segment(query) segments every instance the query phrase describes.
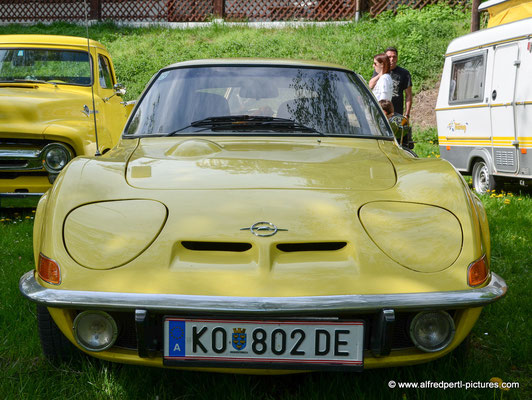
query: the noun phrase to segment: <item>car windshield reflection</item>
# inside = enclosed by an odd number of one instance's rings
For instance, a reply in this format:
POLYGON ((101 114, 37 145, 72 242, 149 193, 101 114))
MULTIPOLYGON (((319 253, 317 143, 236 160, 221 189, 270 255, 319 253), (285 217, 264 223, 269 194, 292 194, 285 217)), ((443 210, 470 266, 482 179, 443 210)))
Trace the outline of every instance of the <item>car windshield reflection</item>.
POLYGON ((354 74, 347 71, 328 69, 266 66, 212 66, 165 69, 155 77, 126 127, 125 134, 137 136, 167 136, 203 134, 214 134, 259 135, 263 134, 296 135, 389 136, 389 131, 374 101, 354 74))

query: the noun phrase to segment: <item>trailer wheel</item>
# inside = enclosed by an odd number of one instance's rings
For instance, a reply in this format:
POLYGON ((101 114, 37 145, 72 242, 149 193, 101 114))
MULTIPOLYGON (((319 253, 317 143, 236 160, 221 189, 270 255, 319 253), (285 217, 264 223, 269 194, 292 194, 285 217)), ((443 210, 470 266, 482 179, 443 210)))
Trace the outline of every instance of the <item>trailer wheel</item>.
POLYGON ((477 193, 482 194, 495 190, 496 184, 495 177, 489 173, 489 169, 486 163, 482 160, 477 160, 474 165, 472 172, 472 180, 473 188, 477 193))
POLYGON ((75 347, 62 333, 53 320, 46 307, 37 304, 37 322, 39 335, 43 352, 46 358, 52 363, 57 364, 73 360, 76 356, 79 353, 75 347))

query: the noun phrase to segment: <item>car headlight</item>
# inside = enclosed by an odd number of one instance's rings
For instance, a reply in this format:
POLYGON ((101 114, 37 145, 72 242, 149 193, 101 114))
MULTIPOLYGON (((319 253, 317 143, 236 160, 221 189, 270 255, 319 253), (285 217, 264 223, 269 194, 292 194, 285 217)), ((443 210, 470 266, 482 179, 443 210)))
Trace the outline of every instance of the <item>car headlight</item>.
POLYGON ((362 206, 359 212, 359 217, 364 228, 374 243, 389 257, 406 268, 421 272, 435 272, 440 271, 452 265, 461 252, 463 237, 461 226, 457 218, 450 212, 440 207, 422 204, 385 201, 376 201, 362 206))
POLYGON ((60 143, 50 143, 44 147, 41 153, 41 156, 44 168, 49 172, 55 174, 59 173, 68 163, 73 157, 73 153, 67 146, 60 143))
POLYGON ((449 345, 454 337, 455 331, 455 326, 452 317, 445 311, 428 311, 418 313, 413 319, 410 325, 410 336, 416 347, 425 352, 435 352, 443 349, 449 345))
POLYGON ((145 200, 125 200, 121 201, 110 201, 94 203, 78 207, 69 213, 64 224, 63 232, 65 247, 72 258, 82 266, 93 269, 109 269, 123 265, 140 255, 156 239, 166 220, 167 210, 165 206, 157 201, 145 200))
POLYGON ((118 331, 116 322, 108 313, 101 311, 84 311, 76 316, 73 325, 74 336, 78 344, 83 348, 90 351, 103 351, 111 347, 115 342, 118 335, 118 331))

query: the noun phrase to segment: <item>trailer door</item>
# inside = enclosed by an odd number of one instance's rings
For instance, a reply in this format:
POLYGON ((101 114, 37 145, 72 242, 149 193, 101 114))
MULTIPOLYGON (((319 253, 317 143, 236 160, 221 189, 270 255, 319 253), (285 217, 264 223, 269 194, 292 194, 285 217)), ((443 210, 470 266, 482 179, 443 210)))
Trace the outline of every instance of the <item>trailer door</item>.
POLYGON ((497 46, 494 50, 494 62, 492 78, 491 90, 489 94, 492 142, 493 159, 495 163, 495 167, 498 172, 513 173, 517 171, 517 156, 515 122, 515 92, 517 69, 519 62, 519 51, 517 42, 512 44, 497 46))

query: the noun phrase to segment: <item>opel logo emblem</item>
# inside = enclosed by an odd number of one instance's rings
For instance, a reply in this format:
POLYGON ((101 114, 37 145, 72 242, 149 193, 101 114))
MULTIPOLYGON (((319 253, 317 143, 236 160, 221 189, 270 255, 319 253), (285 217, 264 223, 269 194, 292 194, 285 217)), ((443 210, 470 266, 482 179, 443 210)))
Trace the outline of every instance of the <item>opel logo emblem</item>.
POLYGON ((287 229, 278 228, 277 226, 269 222, 261 221, 263 222, 258 222, 247 228, 242 228, 239 230, 249 230, 255 235, 261 237, 267 237, 275 235, 279 231, 287 231, 287 229))

